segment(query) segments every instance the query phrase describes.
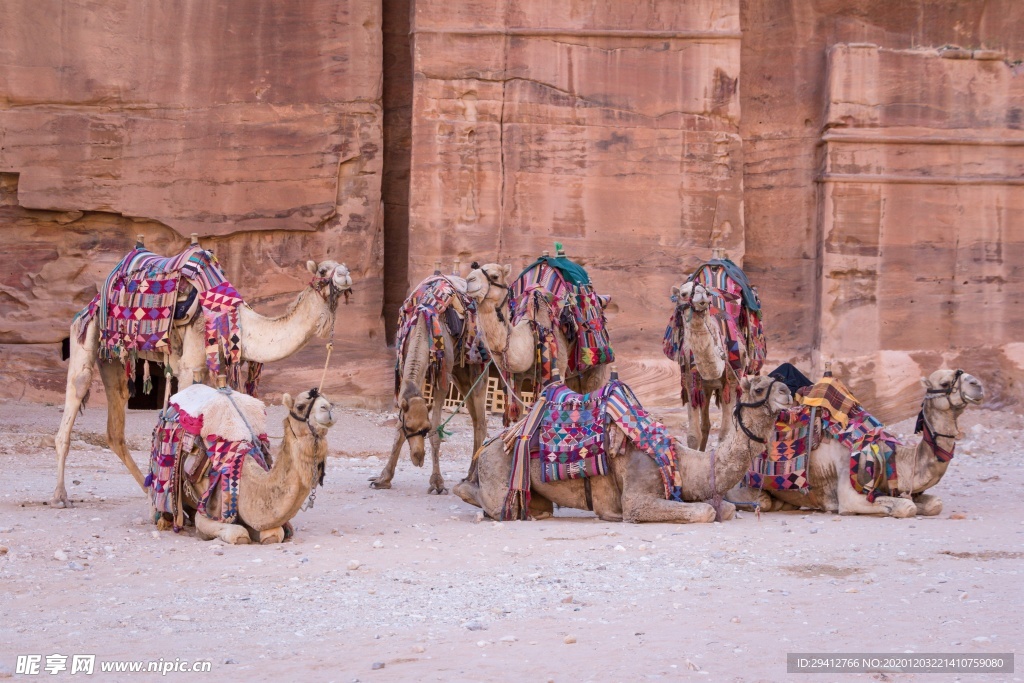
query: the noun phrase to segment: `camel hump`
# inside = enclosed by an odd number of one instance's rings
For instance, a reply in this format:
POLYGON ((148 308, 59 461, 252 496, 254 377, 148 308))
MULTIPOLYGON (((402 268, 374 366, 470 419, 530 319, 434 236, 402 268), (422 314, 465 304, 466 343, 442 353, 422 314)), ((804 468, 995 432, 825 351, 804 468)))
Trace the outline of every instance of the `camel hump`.
POLYGON ((208 386, 200 384, 193 384, 172 396, 170 402, 176 406, 179 412, 189 416, 193 422, 200 422, 200 436, 216 435, 227 441, 252 441, 251 427, 256 436, 266 433, 266 406, 262 401, 240 392, 225 393, 208 386))

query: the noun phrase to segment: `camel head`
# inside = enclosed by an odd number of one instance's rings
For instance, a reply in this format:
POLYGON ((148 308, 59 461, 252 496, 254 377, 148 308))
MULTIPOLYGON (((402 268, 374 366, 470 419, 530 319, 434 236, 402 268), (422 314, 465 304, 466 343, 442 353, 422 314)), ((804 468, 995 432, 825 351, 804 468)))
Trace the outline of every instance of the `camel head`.
POLYGON ((983 384, 972 375, 965 373, 961 370, 942 369, 934 372, 928 377, 922 377, 921 382, 926 391, 926 400, 936 401, 943 399, 936 407, 940 409, 951 409, 958 413, 964 409, 968 404, 981 404, 985 399, 983 384))
POLYGON ((740 380, 741 398, 742 403, 747 405, 758 404, 765 406, 768 412, 773 415, 777 415, 780 411, 792 407, 793 401, 790 389, 782 382, 771 377, 757 375, 759 376, 745 376, 740 380))
POLYGON ((708 310, 712 301, 711 292, 703 285, 693 281, 688 281, 681 285, 673 287, 671 298, 679 306, 688 306, 697 313, 701 313, 708 310))
POLYGON ((316 437, 321 438, 325 436, 328 430, 334 423, 331 401, 315 389, 311 389, 298 395, 293 399, 291 395, 286 393, 282 396, 282 402, 289 411, 289 420, 293 421, 292 428, 296 434, 304 434, 307 425, 310 432, 316 437))
POLYGON ((467 285, 467 294, 479 303, 489 301, 499 308, 503 301, 507 302, 508 292, 508 281, 511 275, 511 265, 502 266, 495 263, 486 264, 482 266, 474 262, 466 279, 467 285))
POLYGON ((404 394, 399 403, 399 426, 409 445, 410 458, 414 465, 418 467, 422 466, 425 458, 426 438, 432 429, 427 401, 417 389, 411 389, 404 394))
MULTIPOLYGON (((307 270, 314 275, 310 285, 327 303, 333 318, 339 298, 343 294, 346 305, 351 295, 353 283, 349 269, 344 263, 338 263, 332 260, 326 260, 318 264, 311 260, 306 263, 307 270)), ((325 338, 329 327, 322 332, 318 327, 317 335, 325 338)))

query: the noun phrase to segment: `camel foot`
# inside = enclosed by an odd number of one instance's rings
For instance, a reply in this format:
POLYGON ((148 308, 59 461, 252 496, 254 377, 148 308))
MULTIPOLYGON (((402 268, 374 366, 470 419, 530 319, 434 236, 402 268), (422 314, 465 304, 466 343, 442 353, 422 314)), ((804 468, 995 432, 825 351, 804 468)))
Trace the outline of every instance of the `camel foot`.
POLYGON ((921 494, 913 498, 917 508, 917 514, 924 516, 934 516, 940 514, 943 508, 942 500, 937 497, 925 494, 921 494))
POLYGON ((889 515, 895 518, 907 518, 916 516, 917 512, 917 505, 911 500, 903 498, 895 498, 889 503, 883 505, 889 515))
POLYGON ((552 513, 545 510, 541 511, 535 512, 531 512, 529 516, 530 520, 538 521, 548 519, 553 517, 552 513))
POLYGON ((722 521, 728 521, 735 518, 736 506, 728 501, 722 501, 720 506, 721 512, 721 517, 722 521))
POLYGON ((369 487, 375 489, 389 489, 392 487, 390 478, 386 478, 382 475, 375 478, 370 478, 370 482, 369 487))
POLYGON ((444 495, 448 493, 448 489, 444 485, 444 481, 442 476, 438 474, 431 475, 430 486, 427 491, 428 494, 432 493, 436 493, 439 495, 444 495))
POLYGON ((284 542, 285 535, 285 531, 282 526, 258 532, 260 544, 264 545, 284 542))
POLYGON ((251 539, 247 531, 242 527, 235 525, 227 525, 230 527, 222 530, 216 536, 224 543, 232 545, 237 545, 250 544, 251 539))
POLYGON ((453 493, 467 503, 476 507, 482 507, 476 497, 477 488, 475 485, 471 484, 465 479, 464 479, 453 487, 453 493))
POLYGON ((58 508, 69 508, 74 507, 73 502, 70 500, 64 487, 58 487, 55 491, 49 503, 51 507, 58 508))

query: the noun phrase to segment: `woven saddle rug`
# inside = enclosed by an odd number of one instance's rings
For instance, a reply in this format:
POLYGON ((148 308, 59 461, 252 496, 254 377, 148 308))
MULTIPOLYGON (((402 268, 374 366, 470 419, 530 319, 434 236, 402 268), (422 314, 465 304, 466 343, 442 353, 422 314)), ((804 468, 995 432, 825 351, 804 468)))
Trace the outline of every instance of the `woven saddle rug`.
MULTIPOLYGON (((737 377, 759 373, 767 356, 766 338, 763 330, 761 304, 745 273, 729 259, 712 259, 695 270, 686 281, 701 283, 711 294, 710 315, 718 324, 719 332, 726 348, 729 365, 737 377)), ((663 337, 663 353, 682 366, 687 360, 691 370, 689 376, 681 376, 681 393, 683 400, 698 408, 703 406, 705 399, 701 379, 694 366, 693 353, 686 343, 684 330, 686 317, 690 313, 688 303, 677 303, 663 337)), ((723 401, 731 401, 731 396, 723 395, 723 401)))
POLYGON ((235 523, 238 513, 238 490, 245 458, 250 455, 265 470, 269 469, 264 455, 269 445, 266 433, 265 405, 257 399, 237 392, 228 393, 203 385, 192 385, 172 397, 167 410, 162 412, 154 429, 149 473, 145 481, 154 509, 172 514, 178 527, 182 526, 184 488, 182 478, 188 476, 203 493, 195 503, 199 512, 217 521, 235 523), (222 492, 220 515, 214 516, 208 513, 207 506, 213 493, 218 489, 222 492))
MULTIPOLYGON (((238 292, 227 280, 214 255, 195 244, 176 256, 161 257, 145 249, 133 249, 114 269, 90 304, 75 317, 79 338, 82 342, 90 321, 97 319, 100 333, 100 353, 102 360, 121 360, 131 381, 135 376, 135 363, 140 351, 168 355, 176 300, 194 290, 205 321, 206 361, 210 374, 219 375, 223 358, 237 387, 241 355, 238 309, 244 302, 238 292)), ((259 372, 255 364, 249 364, 250 378, 254 389, 259 372)))
MULTIPOLYGON (((597 295, 585 270, 580 266, 564 257, 543 256, 523 270, 511 285, 509 290, 512 325, 526 318, 537 321, 537 305, 540 299, 530 293, 539 288, 550 295, 550 320, 558 325, 573 351, 568 358, 568 373, 577 374, 596 366, 613 362, 615 357, 607 331, 604 309, 611 297, 597 295)), ((557 354, 553 348, 542 352, 549 358, 555 358, 557 354)), ((550 381, 550 372, 540 378, 542 382, 550 381)), ((553 334, 549 341, 540 338, 546 344, 553 344, 553 334)))
POLYGON ((619 380, 613 380, 599 390, 585 395, 576 394, 558 381, 547 386, 525 418, 500 434, 507 450, 512 450, 513 462, 509 489, 502 511, 502 519, 525 519, 530 501, 530 459, 540 460, 542 481, 550 482, 609 474, 605 435, 610 424, 620 429, 628 440, 654 460, 662 477, 665 499, 681 500, 681 485, 674 439, 668 434, 667 429, 648 414, 630 388, 619 380))
POLYGON ((810 452, 819 445, 822 437, 821 429, 815 414, 816 409, 808 406, 801 406, 781 411, 776 421, 774 437, 766 450, 754 458, 750 469, 745 476, 744 485, 751 488, 781 491, 798 491, 805 493, 809 490, 808 469, 810 452), (811 442, 812 424, 814 428, 814 442, 811 442))
POLYGON ((864 409, 846 386, 836 377, 825 377, 816 384, 800 390, 795 396, 800 406, 781 413, 776 425, 772 450, 756 457, 745 478, 746 486, 771 490, 810 490, 807 475, 810 452, 819 446, 821 438, 835 439, 850 450, 849 477, 855 490, 873 502, 878 495, 898 495, 898 480, 894 455, 901 442, 884 428, 883 424, 864 409), (813 422, 817 422, 820 415, 820 430, 814 424, 814 444, 808 444, 813 422))
POLYGON ((435 383, 443 392, 447 391, 448 376, 452 368, 445 367, 445 347, 443 326, 447 326, 456 348, 452 349, 455 364, 461 366, 468 364, 482 365, 489 359, 482 331, 478 323, 476 302, 466 294, 466 282, 461 277, 436 275, 425 278, 405 300, 399 314, 396 347, 397 352, 395 386, 396 396, 400 389, 407 340, 416 324, 422 319, 431 338, 430 361, 426 381, 435 383))

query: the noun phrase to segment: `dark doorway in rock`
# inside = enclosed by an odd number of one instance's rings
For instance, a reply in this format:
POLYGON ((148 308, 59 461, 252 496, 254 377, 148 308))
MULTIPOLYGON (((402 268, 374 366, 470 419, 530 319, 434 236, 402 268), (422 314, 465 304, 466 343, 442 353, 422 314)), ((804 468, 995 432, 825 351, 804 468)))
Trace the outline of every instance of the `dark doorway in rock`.
POLYGON ((411 24, 412 0, 390 0, 382 4, 383 60, 383 140, 384 146, 382 188, 383 216, 383 263, 384 285, 383 314, 387 341, 392 345, 396 334, 398 312, 409 289, 409 201, 412 128, 413 71, 411 24))
MULTIPOLYGON (((137 360, 135 370, 134 395, 130 396, 128 403, 128 408, 138 410, 159 410, 163 408, 163 403, 167 381, 165 377, 162 363, 150 361, 150 369, 152 384, 152 391, 148 394, 143 393, 144 385, 144 367, 146 360, 137 360)), ((175 378, 171 378, 171 395, 177 392, 177 382, 175 378)))

